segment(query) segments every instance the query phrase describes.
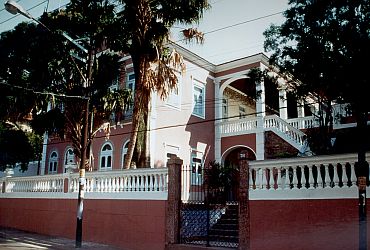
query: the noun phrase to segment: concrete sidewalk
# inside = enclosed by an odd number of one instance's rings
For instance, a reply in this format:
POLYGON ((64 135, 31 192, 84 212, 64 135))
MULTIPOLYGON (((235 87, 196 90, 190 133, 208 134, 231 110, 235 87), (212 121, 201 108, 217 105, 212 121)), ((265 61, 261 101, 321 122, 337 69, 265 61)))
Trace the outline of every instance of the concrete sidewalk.
MULTIPOLYGON (((60 250, 75 249, 75 240, 58 237, 42 235, 27 232, 13 229, 5 228, 0 228, 0 250, 13 250, 44 249, 55 249, 60 250)), ((82 247, 79 249, 92 249, 113 250, 117 250, 121 248, 96 243, 88 242, 82 242, 82 247)))

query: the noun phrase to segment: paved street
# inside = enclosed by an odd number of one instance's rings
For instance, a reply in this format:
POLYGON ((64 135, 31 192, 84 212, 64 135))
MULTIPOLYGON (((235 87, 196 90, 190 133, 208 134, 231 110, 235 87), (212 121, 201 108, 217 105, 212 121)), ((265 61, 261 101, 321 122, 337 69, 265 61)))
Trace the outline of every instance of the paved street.
MULTIPOLYGON (((39 249, 53 249, 62 250, 71 249, 75 249, 75 241, 70 239, 63 238, 57 237, 40 235, 17 230, 5 228, 0 228, 0 250, 9 250, 14 249, 18 250, 39 249)), ((89 242, 83 242, 81 249, 95 249, 118 250, 118 248, 106 245, 89 242)))

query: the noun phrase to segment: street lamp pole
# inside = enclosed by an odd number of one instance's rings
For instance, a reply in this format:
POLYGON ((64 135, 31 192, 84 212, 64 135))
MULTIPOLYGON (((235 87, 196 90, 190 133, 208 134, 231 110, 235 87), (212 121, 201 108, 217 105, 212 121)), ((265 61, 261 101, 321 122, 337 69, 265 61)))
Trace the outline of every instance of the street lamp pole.
MULTIPOLYGON (((76 237, 75 248, 81 248, 82 242, 82 230, 83 208, 83 204, 85 188, 86 181, 85 176, 85 166, 89 159, 87 159, 87 147, 89 124, 89 109, 90 101, 89 97, 85 91, 84 96, 85 98, 84 116, 82 129, 81 146, 81 156, 79 168, 79 188, 78 197, 77 216, 76 233, 76 237)), ((48 31, 52 32, 49 28, 26 11, 23 7, 13 0, 7 0, 4 4, 6 10, 12 14, 20 14, 36 22, 42 26, 48 31)), ((85 90, 91 83, 93 57, 91 48, 89 51, 75 41, 65 33, 63 31, 62 36, 85 53, 88 53, 87 77, 85 78, 84 85, 85 90)))

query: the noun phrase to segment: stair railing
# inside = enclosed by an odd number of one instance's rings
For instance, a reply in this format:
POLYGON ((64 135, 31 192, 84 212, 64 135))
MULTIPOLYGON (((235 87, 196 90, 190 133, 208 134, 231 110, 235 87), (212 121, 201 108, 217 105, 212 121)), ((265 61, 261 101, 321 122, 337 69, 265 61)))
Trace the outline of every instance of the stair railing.
POLYGON ((296 148, 299 149, 301 148, 304 142, 303 135, 304 137, 305 133, 298 129, 292 126, 287 122, 278 116, 276 115, 272 115, 264 117, 264 129, 272 131, 296 148))

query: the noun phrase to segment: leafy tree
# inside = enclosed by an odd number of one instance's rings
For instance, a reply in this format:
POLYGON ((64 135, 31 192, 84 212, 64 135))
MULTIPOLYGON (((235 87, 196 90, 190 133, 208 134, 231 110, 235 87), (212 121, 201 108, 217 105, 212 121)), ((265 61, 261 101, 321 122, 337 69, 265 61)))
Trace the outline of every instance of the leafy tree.
MULTIPOLYGON (((367 65, 363 59, 370 57, 370 0, 289 0, 290 8, 285 11, 286 22, 280 26, 271 26, 265 33, 266 38, 265 48, 274 52, 271 58, 272 63, 279 66, 282 73, 290 79, 297 96, 307 96, 312 94, 321 102, 326 103, 327 114, 325 124, 332 124, 331 109, 331 101, 349 103, 355 115, 357 123, 358 160, 356 168, 359 186, 359 249, 366 249, 367 242, 366 227, 366 178, 368 184, 369 169, 366 159, 366 129, 368 112, 370 108, 370 102, 368 102, 368 92, 369 78, 367 74, 367 65), (365 187, 361 187, 360 183, 365 179, 365 187)), ((324 145, 330 144, 327 139, 324 145)), ((330 125, 328 132, 323 134, 330 134, 330 125)))
MULTIPOLYGON (((148 166, 149 162, 148 135, 149 127, 149 108, 151 93, 156 90, 164 99, 167 96, 170 90, 176 87, 177 79, 174 69, 181 67, 181 58, 176 52, 166 49, 169 43, 170 28, 176 23, 189 24, 196 22, 201 18, 203 13, 209 6, 207 0, 194 0, 190 1, 174 0, 161 0, 157 1, 143 0, 121 0, 123 7, 122 11, 118 13, 118 20, 116 29, 112 30, 114 34, 118 35, 117 39, 112 40, 118 48, 130 54, 133 61, 135 77, 135 91, 134 108, 132 122, 132 131, 128 150, 125 161, 125 168, 129 168, 135 151, 137 155, 138 162, 136 162, 139 167, 148 166)), ((185 36, 198 38, 200 41, 202 37, 200 33, 193 29, 189 29, 183 32, 185 36)))
POLYGON ((129 94, 123 94, 125 90, 121 91, 120 100, 107 107, 105 103, 110 98, 108 93, 110 84, 116 80, 119 73, 119 55, 111 52, 107 46, 108 32, 114 20, 114 6, 111 1, 104 0, 94 1, 84 1, 72 0, 62 12, 45 13, 39 20, 47 26, 22 23, 13 30, 0 34, 0 63, 9 67, 0 69, 0 78, 5 82, 0 87, 5 91, 0 94, 6 105, 1 105, 0 111, 1 119, 19 121, 31 114, 33 119, 32 125, 37 133, 41 134, 45 131, 71 141, 75 149, 75 154, 81 158, 82 136, 86 103, 86 98, 90 99, 89 106, 90 114, 94 116, 91 120, 95 131, 103 122, 108 121, 111 114, 105 108, 117 110, 125 107, 129 100, 129 94), (82 47, 86 48, 85 53, 74 44, 63 37, 63 32, 72 35, 82 47), (47 103, 52 103, 51 110, 47 110, 47 103))
POLYGON ((20 164, 22 172, 23 171, 27 170, 29 161, 33 159, 34 154, 34 150, 25 132, 21 130, 15 129, 13 127, 5 126, 5 124, 1 124, 0 127, 0 170, 2 171, 8 168, 15 168, 16 164, 20 164))
POLYGON ((329 147, 333 121, 332 112, 332 101, 339 103, 349 103, 356 115, 359 129, 366 125, 365 114, 370 108, 367 98, 367 91, 369 79, 366 73, 367 64, 363 62, 363 58, 367 58, 370 54, 370 49, 368 45, 370 41, 370 2, 365 0, 343 0, 337 1, 327 0, 321 1, 289 0, 290 7, 285 12, 286 21, 280 26, 273 25, 264 33, 266 38, 265 49, 272 52, 271 63, 278 66, 280 73, 285 75, 293 87, 293 93, 298 97, 314 96, 319 103, 320 124, 322 129, 319 133, 327 139, 323 144, 325 148, 329 147))

